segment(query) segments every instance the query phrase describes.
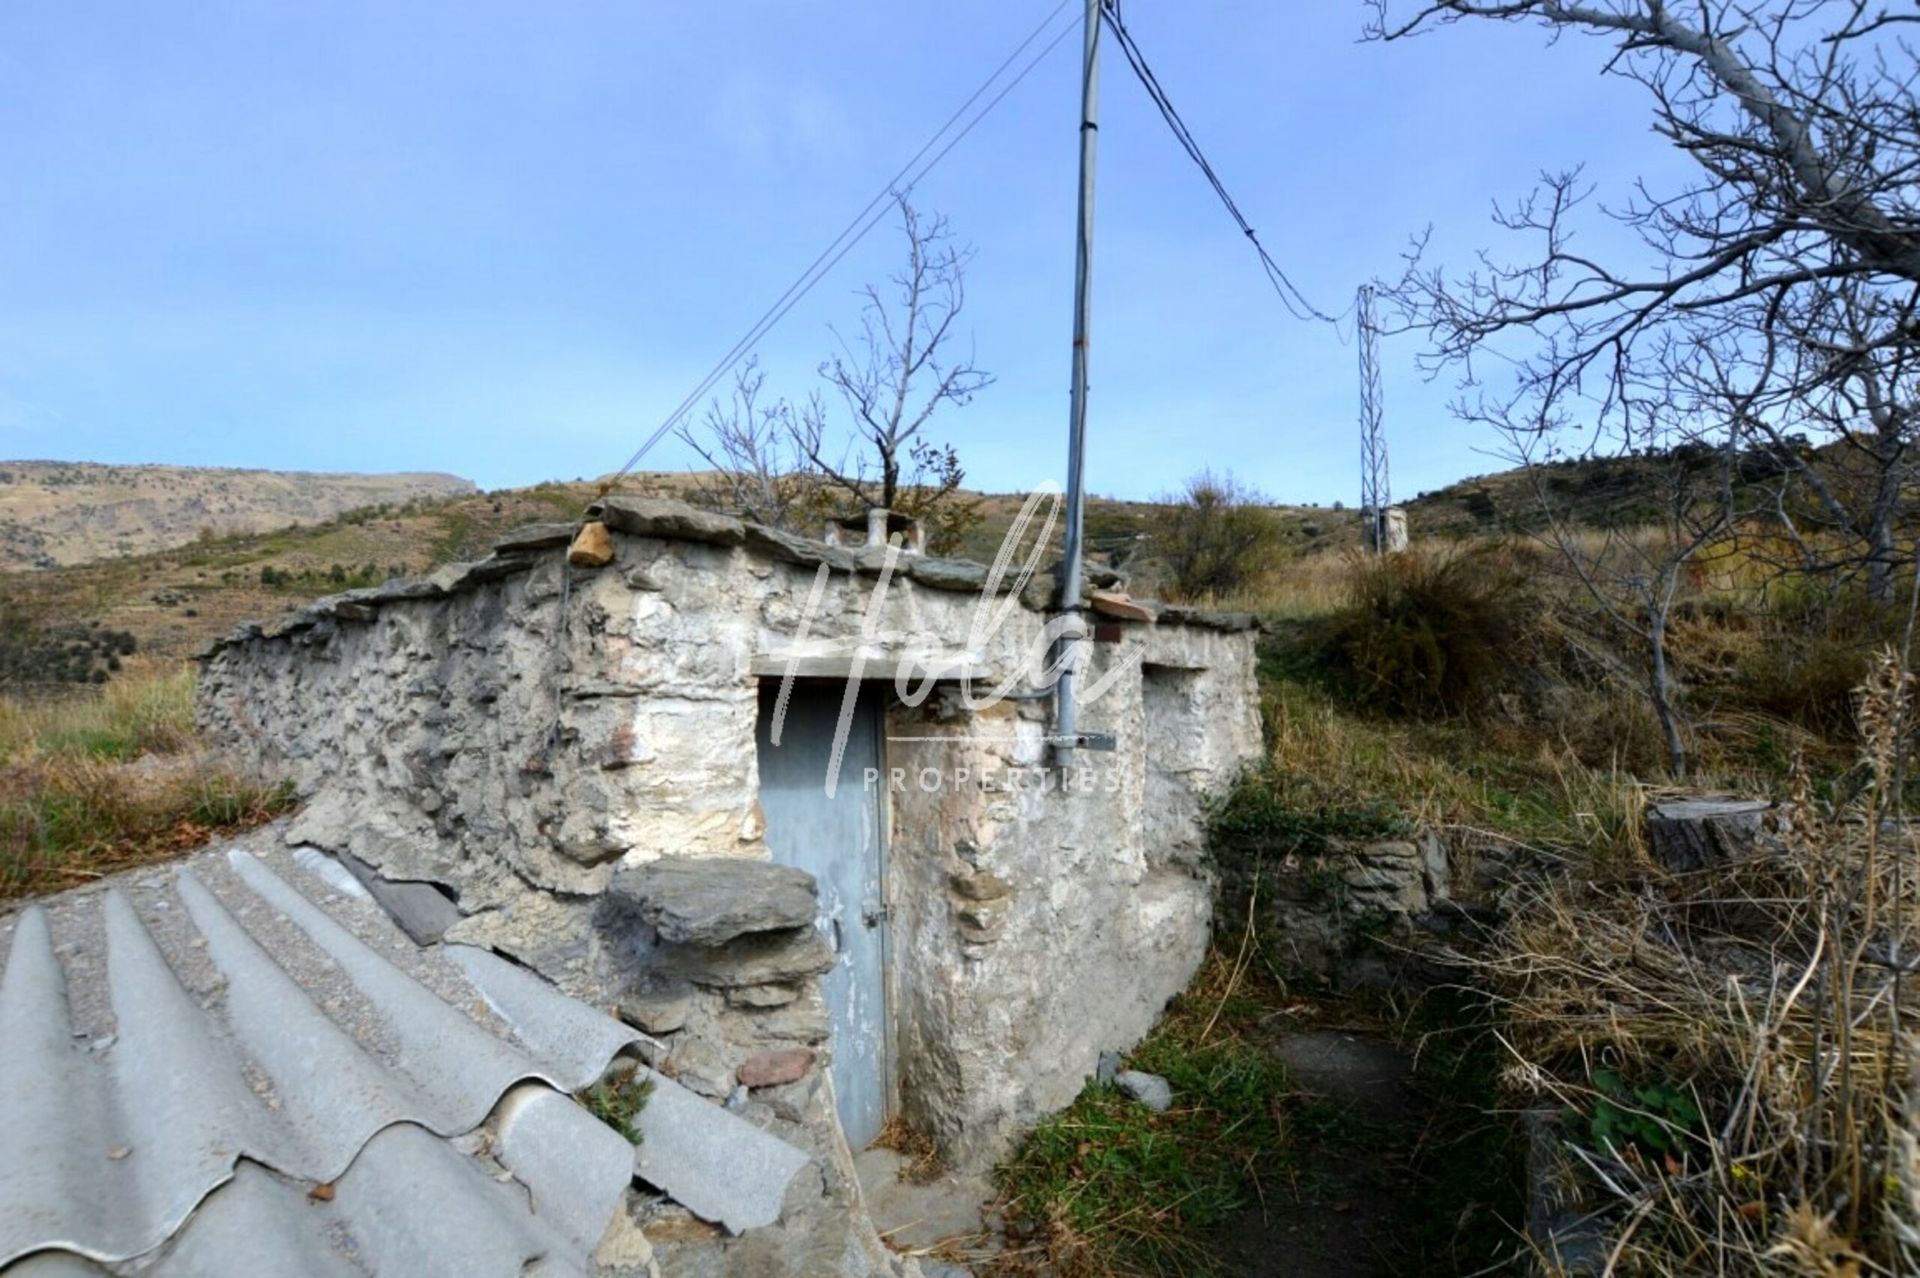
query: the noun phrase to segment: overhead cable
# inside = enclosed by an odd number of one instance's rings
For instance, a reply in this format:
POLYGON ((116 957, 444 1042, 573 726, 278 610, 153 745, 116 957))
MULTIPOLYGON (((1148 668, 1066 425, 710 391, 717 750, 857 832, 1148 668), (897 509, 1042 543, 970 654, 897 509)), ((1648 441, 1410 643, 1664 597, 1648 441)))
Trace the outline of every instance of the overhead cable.
POLYGON ((888 198, 909 192, 1076 28, 1073 22, 1065 24, 954 133, 956 126, 1074 1, 1062 0, 1017 46, 788 287, 615 472, 614 479, 629 473, 653 447, 681 422, 711 390, 831 269, 885 217, 888 198))
POLYGON ((1168 96, 1127 27, 1121 11, 1120 0, 1103 0, 1102 13, 1130 66, 1183 149, 1201 171, 1219 199, 1254 248, 1268 278, 1287 310, 1298 319, 1316 319, 1333 324, 1339 321, 1311 303, 1292 282, 1264 246, 1168 96))

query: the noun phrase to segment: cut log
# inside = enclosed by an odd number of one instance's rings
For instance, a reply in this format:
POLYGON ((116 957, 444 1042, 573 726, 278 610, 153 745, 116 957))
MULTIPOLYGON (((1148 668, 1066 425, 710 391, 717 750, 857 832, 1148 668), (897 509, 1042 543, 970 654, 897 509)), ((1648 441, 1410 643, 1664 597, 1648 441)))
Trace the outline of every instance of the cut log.
POLYGON ((1766 830, 1766 816, 1773 806, 1768 801, 1721 798, 1695 798, 1655 804, 1648 810, 1647 827, 1649 846, 1655 861, 1674 873, 1694 872, 1718 865, 1751 852, 1766 830))

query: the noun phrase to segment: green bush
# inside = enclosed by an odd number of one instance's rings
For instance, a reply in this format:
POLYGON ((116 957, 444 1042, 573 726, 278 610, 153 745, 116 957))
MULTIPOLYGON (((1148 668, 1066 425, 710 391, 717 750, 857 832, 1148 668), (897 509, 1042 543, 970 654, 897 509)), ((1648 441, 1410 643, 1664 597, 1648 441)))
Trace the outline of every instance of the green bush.
POLYGON ((1242 589, 1278 552, 1282 532, 1266 497, 1235 479, 1229 471, 1216 476, 1208 469, 1189 478, 1183 490, 1158 498, 1163 508, 1155 517, 1152 534, 1157 555, 1164 561, 1172 594, 1184 599, 1212 599, 1242 589))
POLYGON ((1525 578, 1499 545, 1368 557, 1353 562, 1349 601, 1330 618, 1324 632, 1323 666, 1336 689, 1362 707, 1395 715, 1440 716, 1473 712, 1489 702, 1528 653, 1528 602, 1525 578))
POLYGON ((56 685, 102 683, 119 668, 119 657, 134 653, 137 643, 131 633, 106 629, 97 622, 78 623, 59 622, 44 618, 0 595, 0 686, 50 687, 56 685))

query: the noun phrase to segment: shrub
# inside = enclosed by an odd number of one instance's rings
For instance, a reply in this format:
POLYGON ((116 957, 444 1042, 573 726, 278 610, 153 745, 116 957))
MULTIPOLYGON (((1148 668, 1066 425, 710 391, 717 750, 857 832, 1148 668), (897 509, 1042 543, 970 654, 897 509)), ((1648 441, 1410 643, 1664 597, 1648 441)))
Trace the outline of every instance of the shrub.
POLYGON ((1241 589, 1277 552, 1282 534, 1265 496, 1236 480, 1229 471, 1216 476, 1209 469, 1190 477, 1182 491, 1158 498, 1165 509, 1156 517, 1153 536, 1169 576, 1170 592, 1183 599, 1215 597, 1241 589))
POLYGON ((1353 561, 1348 602, 1329 619, 1325 634, 1324 664, 1337 688, 1361 706, 1393 714, 1425 716, 1463 713, 1480 708, 1496 694, 1511 667, 1525 652, 1527 636, 1525 582, 1510 558, 1498 545, 1464 550, 1414 551, 1353 561))
POLYGON ((96 622, 85 623, 61 622, 43 618, 18 603, 0 595, 0 685, 48 687, 65 684, 104 683, 121 655, 131 654, 136 646, 133 634, 105 629, 96 622))
POLYGON ((1856 588, 1829 594, 1816 583, 1795 579, 1773 593, 1786 596, 1775 601, 1760 634, 1761 641, 1740 653, 1733 674, 1731 694, 1745 706, 1786 720, 1828 739, 1845 739, 1853 734, 1854 690, 1866 676, 1871 655, 1885 643, 1898 641, 1905 624, 1905 609, 1873 604, 1856 588))

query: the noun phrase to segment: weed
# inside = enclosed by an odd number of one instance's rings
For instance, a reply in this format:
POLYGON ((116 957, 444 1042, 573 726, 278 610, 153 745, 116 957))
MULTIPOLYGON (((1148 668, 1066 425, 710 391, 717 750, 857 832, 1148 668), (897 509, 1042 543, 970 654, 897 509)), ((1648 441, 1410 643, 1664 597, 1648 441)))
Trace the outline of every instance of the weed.
POLYGON ((889 1149, 903 1155, 905 1161, 899 1172, 899 1179, 912 1184, 926 1184, 938 1179, 947 1170, 936 1143, 930 1135, 896 1116, 888 1120, 872 1143, 874 1147, 889 1149))
POLYGON ((1806 776, 1795 778, 1779 848, 1684 876, 1660 876, 1623 867, 1535 887, 1515 902, 1496 951, 1475 965, 1498 1001, 1515 1086, 1585 1114, 1601 1217, 1611 1223, 1614 1273, 1913 1273, 1920 1260, 1920 1105, 1914 1101, 1911 1027, 1920 1016, 1914 984, 1902 975, 1914 945, 1919 891, 1911 832, 1893 821, 1901 760, 1913 726, 1913 677, 1888 653, 1873 664, 1857 710, 1864 786, 1838 821, 1821 812, 1806 776))
POLYGON ((1406 836, 1412 829, 1404 817, 1391 806, 1377 800, 1349 801, 1315 781, 1310 774, 1288 769, 1276 755, 1270 755, 1243 773, 1210 818, 1208 840, 1216 855, 1227 862, 1295 855, 1315 857, 1329 853, 1340 840, 1364 841, 1406 836))
POLYGON ((1701 1112, 1687 1091, 1667 1081, 1629 1087, 1617 1071, 1602 1069, 1593 1073, 1592 1083, 1595 1096, 1587 1122, 1588 1134, 1594 1145, 1605 1152, 1633 1148, 1650 1155, 1671 1155, 1680 1151, 1688 1137, 1696 1132, 1701 1122, 1701 1112))
POLYGON ((617 1069, 577 1094, 575 1098, 596 1117, 636 1146, 642 1143, 642 1135, 633 1123, 648 1102, 653 1092, 653 1081, 636 1068, 623 1071, 617 1069))

